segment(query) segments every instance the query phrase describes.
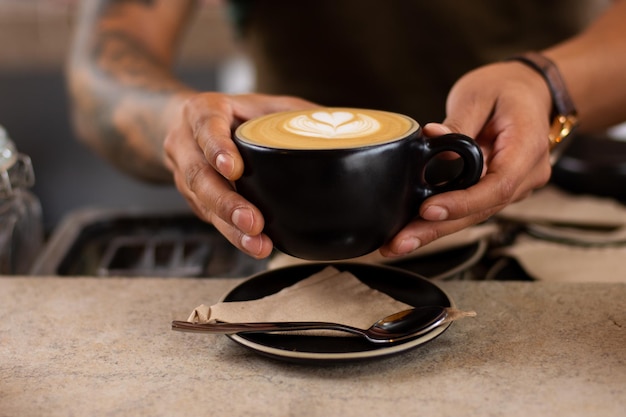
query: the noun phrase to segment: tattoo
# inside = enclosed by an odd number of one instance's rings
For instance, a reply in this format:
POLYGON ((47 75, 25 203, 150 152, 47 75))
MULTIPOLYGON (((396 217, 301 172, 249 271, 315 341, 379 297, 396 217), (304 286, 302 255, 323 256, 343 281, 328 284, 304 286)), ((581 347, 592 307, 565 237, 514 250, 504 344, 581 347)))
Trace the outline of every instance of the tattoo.
POLYGON ((110 0, 111 3, 140 3, 146 5, 150 5, 148 6, 154 5, 155 1, 156 0, 110 0))
POLYGON ((92 50, 92 62, 96 63, 91 79, 97 90, 97 97, 89 108, 91 113, 89 119, 95 121, 101 132, 106 132, 106 143, 98 144, 114 163, 127 171, 139 176, 162 180, 172 178, 164 169, 161 162, 162 143, 165 133, 162 122, 164 109, 172 93, 185 88, 168 70, 165 64, 161 62, 138 42, 122 32, 110 31, 100 33, 92 50))
POLYGON ((156 0, 104 0, 99 4, 97 14, 98 16, 102 16, 109 13, 114 7, 127 4, 137 4, 149 7, 155 6, 156 0))
POLYGON ((181 85, 173 79, 166 68, 166 63, 162 62, 142 45, 124 32, 115 31, 100 32, 93 49, 92 58, 105 73, 118 79, 118 81, 128 86, 143 88, 158 92, 173 91, 181 85), (156 78, 159 82, 155 83, 156 78))
MULTIPOLYGON (((125 32, 122 25, 108 25, 124 15, 130 6, 142 13, 152 13, 152 8, 156 9, 159 0, 99 0, 89 9, 85 9, 84 21, 84 35, 72 59, 71 89, 75 112, 74 122, 78 128, 81 137, 122 170, 140 178, 163 182, 172 182, 171 173, 163 166, 163 142, 167 133, 167 111, 174 93, 190 90, 171 73, 171 64, 155 53, 131 32, 125 32)), ((192 7, 196 0, 164 0, 181 2, 180 7, 192 7)))

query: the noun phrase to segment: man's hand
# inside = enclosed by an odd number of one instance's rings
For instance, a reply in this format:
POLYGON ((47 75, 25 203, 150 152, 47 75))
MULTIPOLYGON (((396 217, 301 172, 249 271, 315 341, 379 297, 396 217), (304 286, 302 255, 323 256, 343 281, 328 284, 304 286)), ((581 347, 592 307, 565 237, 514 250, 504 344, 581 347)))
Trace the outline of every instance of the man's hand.
POLYGON ((231 136, 233 130, 240 122, 268 113, 314 107, 312 103, 296 98, 254 94, 234 96, 217 93, 200 93, 186 97, 164 141, 165 164, 173 174, 176 186, 198 216, 206 221, 211 223, 236 247, 254 257, 263 258, 270 255, 273 245, 270 239, 263 233, 264 220, 261 212, 235 191, 233 184, 243 173, 243 163, 231 136))
POLYGON ((479 183, 466 190, 454 191, 434 196, 425 201, 420 210, 420 216, 397 234, 395 238, 380 250, 384 256, 396 256, 408 253, 439 238, 483 221, 513 202, 520 200, 548 181, 550 176, 549 147, 548 135, 550 126, 551 98, 547 85, 540 74, 520 63, 508 62, 485 66, 467 74, 458 81, 449 94, 447 104, 447 117, 443 124, 428 124, 424 129, 426 135, 430 137, 452 132, 462 133, 476 139, 484 154, 485 166, 483 175, 479 183))

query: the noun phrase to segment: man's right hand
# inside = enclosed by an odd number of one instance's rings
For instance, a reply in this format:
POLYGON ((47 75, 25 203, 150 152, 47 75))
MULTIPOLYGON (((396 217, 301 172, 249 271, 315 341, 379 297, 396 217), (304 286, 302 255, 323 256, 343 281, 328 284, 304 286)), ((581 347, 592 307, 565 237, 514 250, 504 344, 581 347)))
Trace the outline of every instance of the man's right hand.
POLYGON ((172 173, 176 186, 198 217, 212 224, 236 247, 255 258, 263 258, 270 255, 273 247, 271 240, 263 233, 264 221, 262 214, 258 209, 236 192, 233 183, 243 174, 243 162, 231 136, 237 125, 249 119, 274 112, 315 107, 311 102, 292 97, 254 94, 240 95, 229 95, 218 93, 185 94, 181 96, 164 143, 164 163, 172 173))

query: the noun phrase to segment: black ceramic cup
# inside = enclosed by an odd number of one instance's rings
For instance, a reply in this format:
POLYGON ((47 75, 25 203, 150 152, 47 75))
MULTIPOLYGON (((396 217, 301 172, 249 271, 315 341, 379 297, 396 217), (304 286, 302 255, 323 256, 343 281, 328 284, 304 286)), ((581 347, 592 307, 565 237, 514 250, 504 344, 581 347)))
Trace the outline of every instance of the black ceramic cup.
POLYGON ((238 127, 234 134, 234 140, 244 161, 244 173, 236 183, 237 191, 262 211, 265 219, 265 231, 278 250, 296 257, 309 260, 336 260, 353 258, 375 251, 418 215, 419 207, 426 198, 439 193, 467 188, 479 181, 482 172, 483 160, 480 148, 471 138, 456 133, 426 139, 417 121, 403 115, 373 110, 341 108, 322 108, 314 110, 276 113, 251 120, 238 127), (448 177, 437 167, 454 167, 448 177))

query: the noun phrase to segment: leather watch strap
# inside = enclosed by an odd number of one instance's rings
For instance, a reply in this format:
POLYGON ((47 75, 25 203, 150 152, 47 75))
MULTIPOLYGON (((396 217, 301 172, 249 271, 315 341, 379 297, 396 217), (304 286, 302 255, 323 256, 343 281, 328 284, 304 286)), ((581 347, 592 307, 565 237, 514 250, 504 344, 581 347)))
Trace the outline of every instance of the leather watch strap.
MULTIPOLYGON (((514 56, 508 59, 521 62, 541 74, 545 80, 550 91, 553 103, 553 121, 551 131, 549 135, 550 149, 552 150, 566 138, 574 130, 578 123, 577 112, 573 102, 558 68, 554 62, 540 53, 534 52, 528 52, 523 54, 514 56)), ((553 152, 553 162, 557 159, 561 152, 553 152)))
POLYGON ((574 104, 569 94, 566 86, 557 67, 553 61, 543 55, 536 52, 529 52, 527 53, 511 57, 510 60, 515 60, 523 63, 534 69, 542 75, 546 81, 552 96, 554 106, 557 114, 566 115, 576 115, 576 110, 574 104))

